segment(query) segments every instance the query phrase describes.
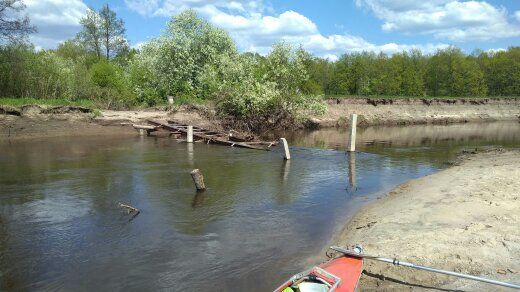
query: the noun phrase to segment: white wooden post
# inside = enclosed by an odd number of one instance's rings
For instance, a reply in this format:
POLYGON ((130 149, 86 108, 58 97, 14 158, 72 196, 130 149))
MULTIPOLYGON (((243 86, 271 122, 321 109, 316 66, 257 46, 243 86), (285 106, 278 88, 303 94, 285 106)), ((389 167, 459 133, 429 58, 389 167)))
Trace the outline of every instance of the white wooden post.
POLYGON ((193 126, 188 126, 187 129, 187 142, 189 143, 193 143, 193 126))
POLYGON ((280 139, 283 144, 284 148, 284 159, 286 160, 290 160, 290 154, 288 144, 286 139, 284 138, 282 138, 280 139))
POLYGON ((350 136, 349 143, 347 151, 349 152, 353 152, 355 151, 356 137, 357 118, 357 114, 352 114, 350 120, 350 136))

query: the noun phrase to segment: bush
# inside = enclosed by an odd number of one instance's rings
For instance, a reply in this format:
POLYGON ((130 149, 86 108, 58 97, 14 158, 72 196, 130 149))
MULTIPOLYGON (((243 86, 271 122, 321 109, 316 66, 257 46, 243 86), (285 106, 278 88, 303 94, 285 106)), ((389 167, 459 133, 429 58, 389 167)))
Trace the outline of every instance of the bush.
POLYGON ((94 64, 90 70, 91 78, 94 84, 98 86, 103 88, 107 88, 107 87, 116 89, 120 87, 120 77, 115 67, 104 59, 94 64))
POLYGON ((274 47, 272 53, 264 59, 252 57, 247 54, 219 59, 221 63, 214 67, 206 67, 200 81, 207 85, 207 92, 211 93, 210 97, 216 100, 218 114, 230 117, 235 127, 241 126, 249 130, 262 130, 268 128, 284 128, 293 126, 301 121, 302 117, 309 113, 322 113, 326 107, 322 104, 319 96, 303 94, 301 88, 306 75, 302 62, 303 55, 298 50, 294 50, 289 46, 282 44, 274 47), (268 74, 258 75, 257 73, 265 70, 267 72, 276 72, 276 74, 268 74))

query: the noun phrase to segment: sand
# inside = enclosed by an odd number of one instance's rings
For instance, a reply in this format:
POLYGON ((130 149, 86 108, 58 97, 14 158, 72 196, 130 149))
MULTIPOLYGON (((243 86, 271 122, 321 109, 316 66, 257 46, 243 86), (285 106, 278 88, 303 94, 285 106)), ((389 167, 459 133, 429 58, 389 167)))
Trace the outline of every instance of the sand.
POLYGON ((349 115, 358 114, 358 125, 362 126, 385 125, 422 124, 439 124, 469 122, 486 122, 504 120, 520 120, 520 98, 509 98, 495 99, 491 98, 455 99, 442 99, 399 99, 395 100, 389 99, 328 99, 328 110, 325 115, 312 118, 308 126, 321 127, 346 127, 349 122, 349 115))
POLYGON ((182 106, 173 110, 161 110, 157 109, 116 111, 110 110, 93 111, 89 109, 82 108, 56 107, 30 105, 19 108, 9 108, 13 111, 4 110, 7 108, 0 106, 0 140, 47 138, 67 136, 109 136, 136 135, 136 131, 131 124, 147 124, 147 119, 166 120, 173 120, 212 129, 219 129, 219 123, 213 118, 214 114, 204 109, 187 106, 182 106))
MULTIPOLYGON (((338 245, 347 246, 362 244, 366 253, 390 257, 397 257, 401 260, 511 282, 520 283, 520 151, 508 150, 494 150, 489 152, 464 155, 456 165, 431 175, 405 183, 382 198, 370 204, 357 213, 335 241, 338 245)), ((429 287, 475 291, 495 291, 500 288, 486 284, 418 271, 376 262, 365 261, 365 272, 361 279, 360 286, 362 291, 379 290, 399 290, 408 289, 419 290, 429 287)))

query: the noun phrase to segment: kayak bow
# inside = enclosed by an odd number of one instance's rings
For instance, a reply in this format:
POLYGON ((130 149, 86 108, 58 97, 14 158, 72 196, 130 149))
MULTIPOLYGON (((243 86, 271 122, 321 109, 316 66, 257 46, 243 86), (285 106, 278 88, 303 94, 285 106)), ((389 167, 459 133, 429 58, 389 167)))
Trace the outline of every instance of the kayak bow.
POLYGON ((363 258, 345 255, 338 258, 333 259, 321 265, 315 267, 309 270, 295 275, 274 291, 277 292, 312 292, 330 291, 343 292, 348 292, 355 291, 356 288, 363 269, 363 258))

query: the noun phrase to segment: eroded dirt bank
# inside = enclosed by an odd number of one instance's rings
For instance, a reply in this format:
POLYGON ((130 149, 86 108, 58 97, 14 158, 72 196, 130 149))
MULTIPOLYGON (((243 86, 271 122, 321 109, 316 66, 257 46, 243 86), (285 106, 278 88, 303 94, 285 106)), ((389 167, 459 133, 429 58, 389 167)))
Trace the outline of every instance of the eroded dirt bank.
POLYGON ((422 124, 431 123, 450 123, 483 121, 516 120, 520 119, 520 98, 495 99, 489 98, 467 99, 369 99, 329 99, 327 115, 312 118, 309 122, 309 127, 343 127, 348 125, 348 117, 352 114, 359 114, 358 122, 359 126, 384 125, 422 124))
MULTIPOLYGON (((183 106, 175 108, 165 108, 125 111, 116 111, 108 110, 96 111, 86 108, 70 106, 46 107, 30 105, 15 108, 0 105, 0 137, 21 138, 90 135, 121 135, 135 134, 131 126, 132 123, 145 123, 146 119, 172 119, 182 122, 217 130, 223 129, 224 123, 216 117, 215 111, 209 106, 183 106)), ((449 123, 485 121, 512 120, 520 121, 520 98, 498 99, 415 99, 332 99, 328 100, 328 112, 322 116, 310 118, 304 125, 309 128, 338 127, 346 127, 349 122, 349 116, 354 113, 359 114, 358 123, 360 127, 376 125, 398 125, 436 123, 440 124, 449 123)))
POLYGON ((183 106, 174 110, 168 109, 156 109, 125 111, 114 111, 108 110, 96 111, 86 108, 70 106, 47 107, 32 105, 14 108, 0 105, 0 139, 18 139, 48 137, 73 136, 128 135, 135 135, 136 132, 131 125, 135 123, 141 123, 146 124, 146 119, 160 119, 164 120, 171 119, 186 123, 217 129, 219 125, 205 109, 183 106))
MULTIPOLYGON (((520 191, 520 151, 493 150, 485 153, 467 154, 458 165, 431 175, 401 185, 387 195, 364 208, 352 219, 335 241, 338 245, 349 246, 362 243, 366 253, 398 258, 401 260, 511 282, 520 283, 520 191)), ((448 289, 460 289, 472 291, 495 291, 500 289, 496 286, 428 273, 371 261, 365 261, 365 272, 360 283, 362 290, 401 290, 408 288, 442 287, 448 289)))

